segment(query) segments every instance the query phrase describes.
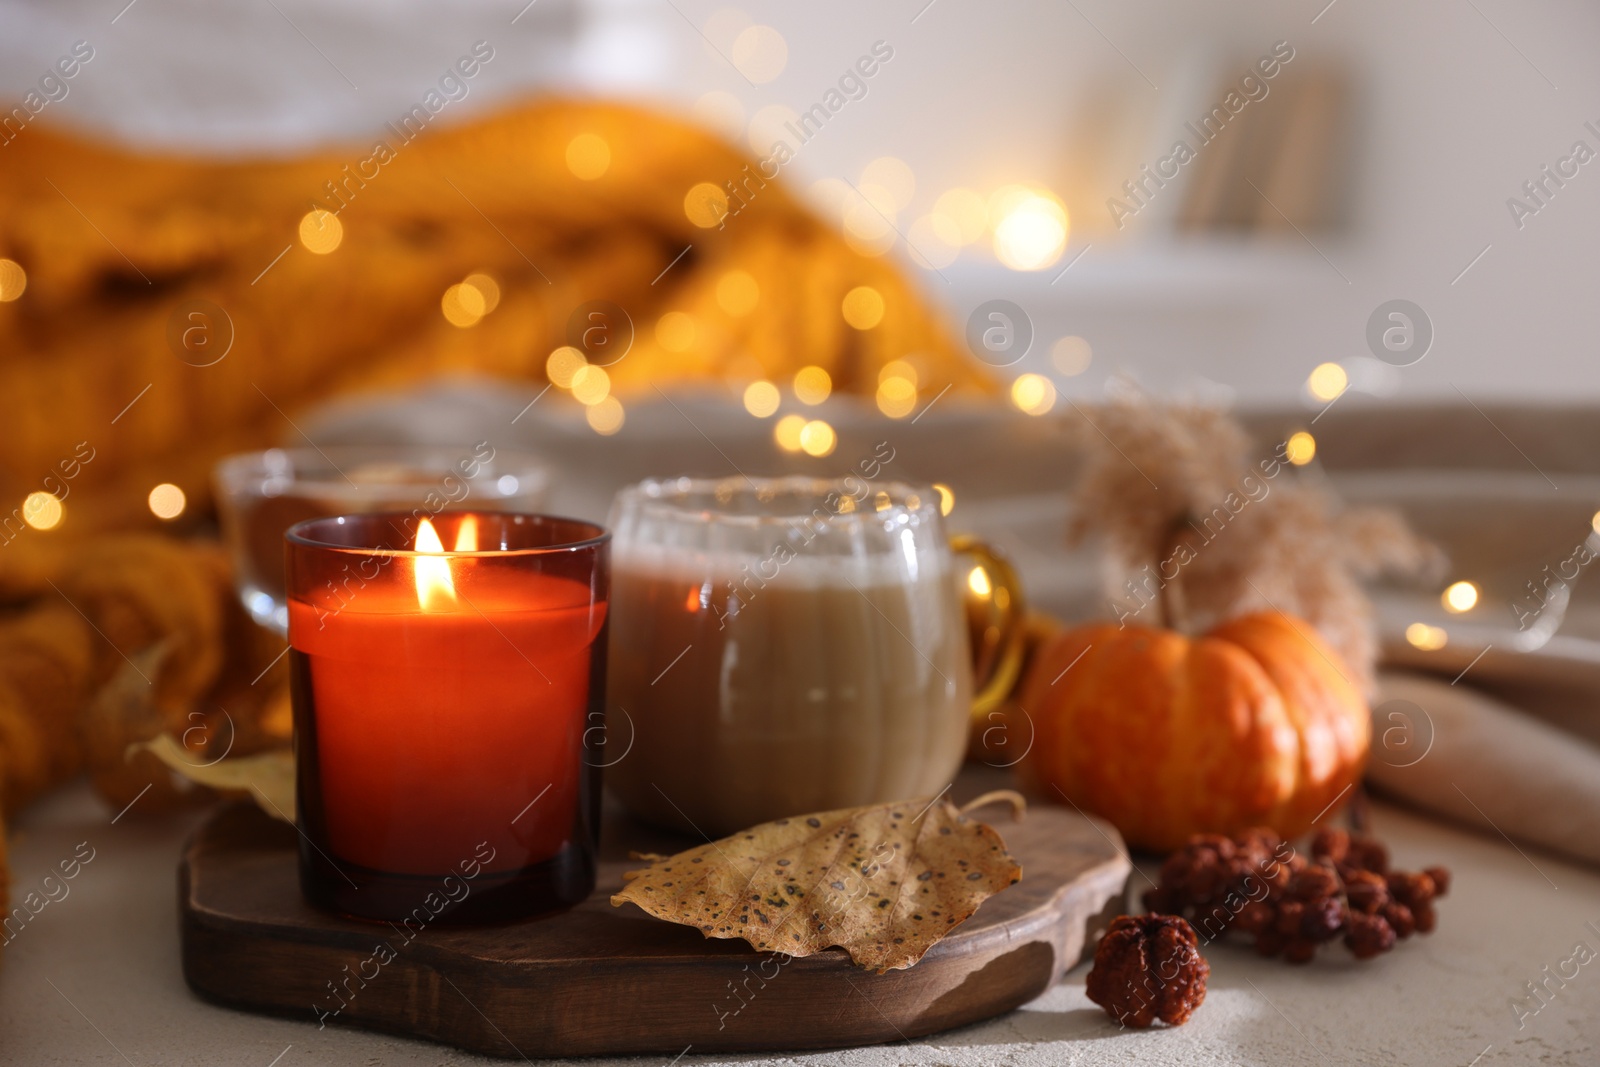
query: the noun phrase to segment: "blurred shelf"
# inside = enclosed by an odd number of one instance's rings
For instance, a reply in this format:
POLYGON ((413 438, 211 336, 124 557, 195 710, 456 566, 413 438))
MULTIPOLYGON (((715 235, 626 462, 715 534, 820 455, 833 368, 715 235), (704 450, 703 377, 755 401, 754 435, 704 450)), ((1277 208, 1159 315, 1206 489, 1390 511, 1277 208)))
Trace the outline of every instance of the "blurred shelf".
POLYGON ((1016 272, 971 253, 937 273, 925 268, 919 271, 926 289, 960 308, 992 298, 1044 300, 1064 305, 1089 299, 1135 305, 1157 303, 1167 307, 1201 304, 1208 306, 1261 306, 1264 297, 1319 290, 1333 284, 1343 287, 1345 281, 1322 253, 1337 261, 1354 258, 1348 245, 1331 238, 1316 240, 1321 253, 1298 237, 1231 241, 1213 239, 1072 244, 1056 265, 1038 272, 1016 272))

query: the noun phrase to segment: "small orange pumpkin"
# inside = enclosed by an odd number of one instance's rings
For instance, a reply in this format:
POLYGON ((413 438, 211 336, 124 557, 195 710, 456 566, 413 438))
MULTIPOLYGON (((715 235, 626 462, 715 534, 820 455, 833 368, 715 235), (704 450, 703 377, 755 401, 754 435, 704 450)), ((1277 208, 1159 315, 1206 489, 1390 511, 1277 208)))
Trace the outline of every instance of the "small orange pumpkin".
POLYGON ((1167 629, 1099 623, 1063 632, 1037 651, 1016 703, 1035 725, 1034 742, 1022 766, 1026 781, 1047 797, 1065 800, 1114 824, 1130 845, 1161 850, 1175 849, 1196 832, 1228 833, 1257 825, 1268 825, 1286 838, 1302 834, 1362 774, 1370 739, 1369 710, 1351 672, 1308 623, 1280 613, 1258 613, 1232 618, 1198 639, 1167 629))

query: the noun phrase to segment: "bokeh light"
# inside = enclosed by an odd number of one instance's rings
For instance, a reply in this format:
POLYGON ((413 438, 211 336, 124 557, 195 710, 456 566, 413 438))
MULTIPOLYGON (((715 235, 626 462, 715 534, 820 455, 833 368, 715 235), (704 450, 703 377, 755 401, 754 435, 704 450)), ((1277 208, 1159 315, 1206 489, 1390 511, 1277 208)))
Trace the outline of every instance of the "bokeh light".
POLYGON ((820 367, 812 365, 803 368, 795 375, 793 386, 796 397, 803 403, 809 405, 818 405, 825 401, 832 391, 832 380, 827 371, 820 367))
POLYGON ((1076 376, 1086 371, 1092 362, 1092 350, 1088 341, 1080 336, 1066 336, 1057 340, 1051 349, 1051 362, 1056 371, 1066 377, 1076 376))
POLYGON ((576 370, 571 379, 571 390, 574 398, 586 406, 598 405, 610 395, 610 377, 603 368, 586 364, 576 370))
POLYGON ((829 455, 835 450, 837 443, 837 436, 830 424, 822 420, 812 420, 805 423, 799 435, 801 449, 808 455, 819 458, 829 455))
POLYGON ((728 213, 728 199, 722 188, 709 182, 700 182, 689 189, 684 198, 684 209, 686 217, 696 226, 702 228, 716 228, 728 213))
POLYGON ((165 520, 170 520, 182 515, 186 507, 186 495, 180 487, 171 483, 161 483, 151 489, 147 498, 148 507, 156 517, 165 520))
POLYGON ((1302 466, 1310 462, 1314 458, 1316 451, 1316 443, 1313 435, 1305 431, 1298 431, 1290 436, 1285 443, 1285 456, 1290 463, 1297 466, 1302 466))
POLYGON ((298 226, 298 235, 303 246, 313 253, 321 255, 329 254, 338 248, 342 241, 343 231, 342 224, 335 214, 322 209, 314 209, 303 216, 298 226))
POLYGON ((489 314, 495 310, 501 300, 501 292, 498 282, 491 276, 482 272, 470 274, 464 279, 463 284, 476 290, 480 295, 484 303, 483 315, 489 314))
POLYGON ((1406 627, 1405 636, 1409 643, 1420 650, 1434 651, 1445 647, 1449 641, 1446 629, 1421 622, 1415 622, 1406 627))
POLYGON ((1465 580, 1452 583, 1444 591, 1441 597, 1442 604, 1448 610, 1454 613, 1463 613, 1469 611, 1478 603, 1479 591, 1474 583, 1465 580))
POLYGON ((916 406, 917 390, 914 381, 901 377, 890 377, 881 381, 875 395, 876 404, 882 413, 891 418, 901 418, 911 413, 916 406))
POLYGON ((19 263, 10 259, 0 259, 0 302, 10 302, 19 298, 28 286, 26 272, 19 263))
POLYGON ((991 204, 991 216, 997 219, 994 230, 994 251, 1005 266, 1017 271, 1032 271, 1047 268, 1059 260, 1065 248, 1068 234, 1068 218, 1064 206, 1053 196, 1046 193, 1028 190, 1021 196, 998 196, 991 204))
POLYGON ((451 324, 460 328, 469 328, 479 322, 485 313, 487 304, 483 293, 475 287, 464 283, 449 286, 441 298, 441 309, 444 316, 451 324))
POLYGON ((972 593, 981 598, 989 597, 993 591, 992 584, 985 569, 981 565, 972 567, 968 575, 967 584, 972 593))
POLYGON ((55 528, 64 520, 64 506, 60 499, 51 493, 36 490, 26 496, 22 505, 22 516, 25 523, 31 528, 42 531, 55 528))
POLYGON ((1027 414, 1037 416, 1046 414, 1054 407, 1057 396, 1056 390, 1050 379, 1038 374, 1028 373, 1019 376, 1012 384, 1011 395, 1014 405, 1027 414))
POLYGON ((743 404, 750 414, 759 418, 769 417, 776 412, 780 404, 781 396, 777 386, 770 381, 759 380, 749 384, 743 392, 743 404))
POLYGON ((546 361, 546 374, 549 381, 560 388, 570 388, 577 371, 587 365, 587 361, 581 351, 571 346, 561 346, 554 350, 546 361))
POLYGON ((864 331, 876 326, 883 320, 885 309, 885 300, 877 290, 869 286, 856 286, 846 294, 841 305, 842 314, 846 322, 855 329, 864 331))
POLYGON ((1307 379, 1307 389, 1317 401, 1330 402, 1342 394, 1348 386, 1349 380, 1347 372, 1338 363, 1326 362, 1315 367, 1307 379))
POLYGON ((608 395, 597 403, 585 408, 585 415, 588 425, 597 433, 607 436, 617 433, 624 425, 625 411, 622 404, 613 396, 608 395))
POLYGON ((952 511, 955 505, 955 494, 949 486, 943 483, 933 483, 933 487, 939 496, 939 507, 942 516, 948 516, 952 511))
POLYGON ((801 435, 808 422, 804 416, 793 414, 782 417, 774 426, 774 440, 782 450, 793 453, 801 450, 801 435))

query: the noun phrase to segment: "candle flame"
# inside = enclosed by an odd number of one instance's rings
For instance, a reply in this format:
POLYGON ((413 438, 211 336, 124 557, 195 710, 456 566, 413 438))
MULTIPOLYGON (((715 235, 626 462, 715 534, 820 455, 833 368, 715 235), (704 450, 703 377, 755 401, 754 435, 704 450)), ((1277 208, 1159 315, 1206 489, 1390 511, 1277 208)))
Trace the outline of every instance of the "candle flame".
POLYGON ((462 519, 457 531, 454 546, 454 551, 461 552, 473 552, 478 550, 478 524, 475 516, 469 514, 462 519))
POLYGON ((425 518, 420 521, 415 542, 415 551, 431 555, 419 555, 414 561, 414 573, 419 606, 424 611, 448 610, 455 606, 456 597, 448 559, 443 557, 444 547, 431 521, 425 518))

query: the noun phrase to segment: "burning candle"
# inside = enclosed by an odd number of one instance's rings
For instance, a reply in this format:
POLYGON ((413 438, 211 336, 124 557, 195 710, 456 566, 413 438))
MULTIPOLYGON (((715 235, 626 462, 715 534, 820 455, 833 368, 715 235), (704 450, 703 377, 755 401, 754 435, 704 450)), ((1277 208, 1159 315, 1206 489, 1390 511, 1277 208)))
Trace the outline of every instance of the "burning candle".
POLYGON ((302 887, 312 903, 348 914, 391 921, 443 914, 466 921, 513 917, 580 902, 593 888, 603 714, 609 534, 593 524, 535 516, 466 512, 434 516, 383 514, 337 517, 298 524, 288 531, 289 634, 296 733, 302 887))

